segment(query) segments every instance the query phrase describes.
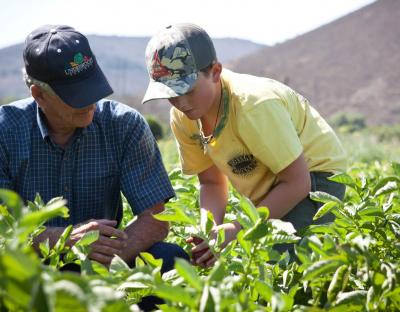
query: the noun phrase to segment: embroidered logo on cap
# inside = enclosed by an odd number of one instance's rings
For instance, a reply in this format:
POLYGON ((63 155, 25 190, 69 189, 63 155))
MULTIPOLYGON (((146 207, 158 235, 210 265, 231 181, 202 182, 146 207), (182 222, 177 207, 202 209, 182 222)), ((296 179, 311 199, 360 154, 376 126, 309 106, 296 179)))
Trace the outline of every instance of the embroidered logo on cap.
POLYGON ((83 56, 82 53, 78 53, 74 55, 74 61, 69 63, 69 67, 64 70, 65 74, 69 76, 73 76, 76 75, 90 67, 93 63, 93 57, 83 56))

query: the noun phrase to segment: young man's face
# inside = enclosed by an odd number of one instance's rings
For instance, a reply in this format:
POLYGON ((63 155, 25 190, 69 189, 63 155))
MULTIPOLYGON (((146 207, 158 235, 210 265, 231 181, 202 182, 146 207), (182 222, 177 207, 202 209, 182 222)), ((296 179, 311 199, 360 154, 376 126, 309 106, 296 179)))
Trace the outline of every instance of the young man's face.
POLYGON ((217 86, 219 83, 219 74, 216 80, 215 76, 211 70, 208 74, 202 73, 204 72, 199 72, 199 76, 192 90, 184 95, 177 97, 169 99, 169 102, 175 107, 186 115, 189 119, 194 120, 199 119, 209 112, 218 97, 217 86))

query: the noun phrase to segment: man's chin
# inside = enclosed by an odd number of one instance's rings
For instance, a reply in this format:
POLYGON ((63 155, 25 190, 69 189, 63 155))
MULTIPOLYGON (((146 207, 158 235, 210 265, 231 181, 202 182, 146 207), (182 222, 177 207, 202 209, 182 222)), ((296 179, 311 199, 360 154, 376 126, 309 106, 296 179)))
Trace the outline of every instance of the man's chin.
POLYGON ((192 120, 196 120, 200 118, 201 117, 197 115, 199 114, 197 114, 193 111, 191 110, 187 112, 184 112, 184 113, 188 118, 188 119, 192 120))

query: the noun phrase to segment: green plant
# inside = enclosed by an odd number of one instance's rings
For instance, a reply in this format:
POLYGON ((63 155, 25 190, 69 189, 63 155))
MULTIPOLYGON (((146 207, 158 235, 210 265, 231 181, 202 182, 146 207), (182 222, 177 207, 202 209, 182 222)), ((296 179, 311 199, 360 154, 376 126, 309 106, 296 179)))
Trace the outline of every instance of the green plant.
MULTIPOLYGON (((196 179, 183 177, 179 169, 174 169, 169 175, 178 197, 170 201, 165 211, 154 217, 171 222, 170 241, 180 244, 190 253, 190 246, 184 240, 193 233, 205 240, 219 259, 212 268, 205 269, 193 266, 182 260, 177 260, 175 270, 160 275, 161 260, 154 259, 150 254, 142 253, 136 260, 136 268, 131 268, 116 256, 108 269, 87 258, 91 242, 98 238, 96 232, 89 233, 71 248, 66 245, 71 229, 67 228, 57 244, 51 249, 47 241, 39 245, 41 258, 34 251, 31 240, 44 229, 45 220, 57 216, 67 216, 68 210, 60 197, 44 204, 38 196, 33 203, 24 204, 17 194, 6 190, 0 192, 0 311, 134 311, 143 296, 157 295, 166 301, 159 308, 164 311, 393 311, 400 311, 400 165, 376 162, 369 164, 357 163, 345 174, 338 174, 330 179, 347 185, 348 189, 343 201, 322 192, 313 193, 311 198, 324 203, 315 216, 316 219, 331 211, 336 217, 333 223, 311 226, 301 233, 295 233, 292 224, 268 219, 268 208, 256 209, 249 200, 231 192, 225 221, 237 219, 243 227, 237 238, 221 251, 219 244, 224 238, 220 232, 215 240, 207 236, 213 222, 211 213, 200 217, 198 209, 198 183, 196 179), (291 259, 288 253, 279 254, 273 247, 281 243, 294 243, 297 259, 291 259), (80 265, 81 275, 60 270, 69 263, 80 265)), ((122 228, 131 220, 128 203, 124 201, 124 218, 122 228)))
POLYGON ((161 124, 155 117, 149 115, 145 117, 147 122, 148 123, 152 133, 156 140, 160 140, 163 139, 164 135, 164 133, 163 128, 161 124))
POLYGON ((361 114, 353 113, 338 113, 334 115, 329 119, 329 123, 335 128, 339 129, 339 131, 346 133, 351 133, 362 130, 362 129, 366 128, 366 124, 365 119, 361 114))

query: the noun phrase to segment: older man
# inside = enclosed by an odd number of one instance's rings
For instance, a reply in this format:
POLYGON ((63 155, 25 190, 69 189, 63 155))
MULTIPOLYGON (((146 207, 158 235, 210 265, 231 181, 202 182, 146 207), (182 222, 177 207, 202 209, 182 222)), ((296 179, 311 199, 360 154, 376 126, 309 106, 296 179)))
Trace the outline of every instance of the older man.
POLYGON ((73 223, 74 228, 69 241, 71 245, 90 230, 98 230, 101 236, 92 246, 90 258, 108 266, 116 253, 131 266, 139 252, 147 251, 164 260, 164 271, 172 268, 174 257, 188 257, 179 246, 162 242, 168 232, 168 224, 155 219, 151 216, 162 211, 166 201, 173 197, 174 193, 163 165, 159 151, 147 123, 139 113, 125 105, 112 101, 102 99, 113 92, 91 50, 86 37, 69 26, 55 26, 47 25, 34 30, 26 39, 24 51, 24 77, 33 97, 0 107, 0 187, 14 190, 26 200, 32 200, 38 192, 45 202, 60 195, 67 200, 71 215, 68 219, 56 218, 49 221, 46 230, 34 241, 35 245, 48 238, 52 246, 66 227, 73 223), (122 217, 121 190, 138 218, 123 231, 116 228, 122 217))

